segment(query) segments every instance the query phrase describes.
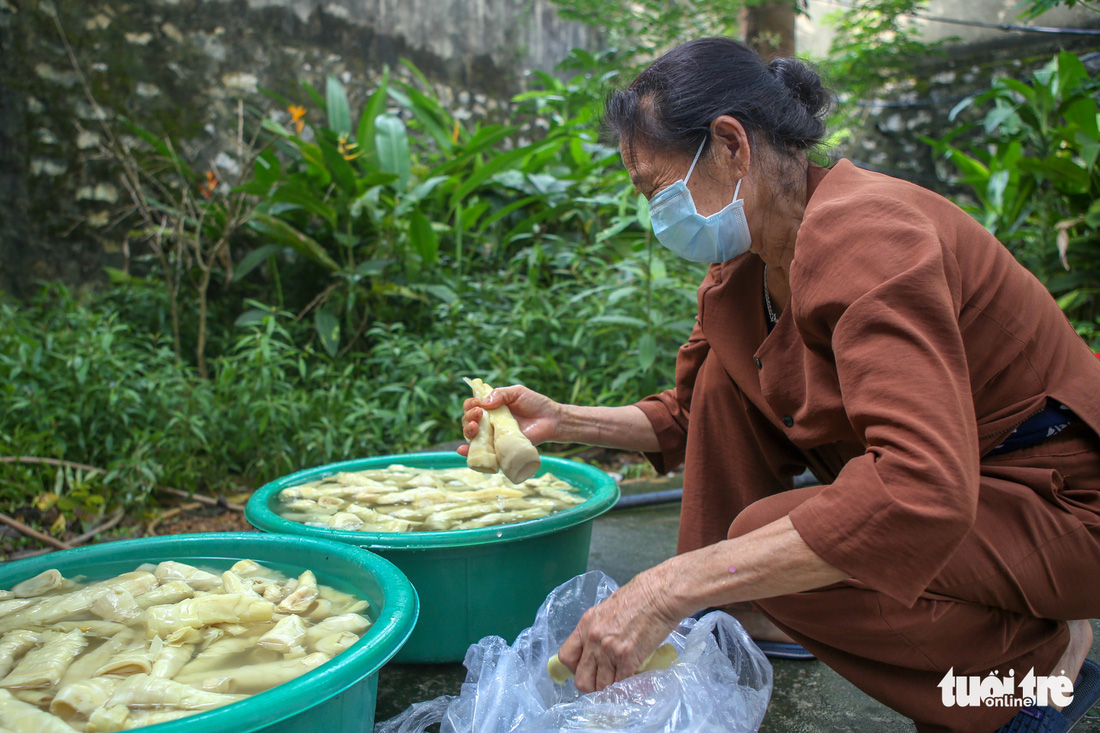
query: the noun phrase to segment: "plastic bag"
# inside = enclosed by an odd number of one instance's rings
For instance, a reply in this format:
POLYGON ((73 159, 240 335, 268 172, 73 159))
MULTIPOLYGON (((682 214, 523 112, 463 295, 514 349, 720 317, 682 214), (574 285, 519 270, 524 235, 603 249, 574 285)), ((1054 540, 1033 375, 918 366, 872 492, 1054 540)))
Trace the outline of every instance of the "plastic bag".
POLYGON ((373 733, 422 733, 430 724, 441 723, 440 733, 546 733, 611 730, 627 733, 684 733, 757 731, 766 711, 772 689, 772 667, 737 621, 723 612, 713 612, 698 620, 686 618, 668 638, 680 654, 680 661, 667 669, 639 674, 594 693, 581 695, 571 680, 560 686, 550 682, 546 663, 575 628, 585 610, 611 595, 618 585, 601 571, 582 574, 553 590, 539 610, 533 626, 521 632, 511 647, 501 637, 489 636, 469 648, 464 663, 469 672, 458 696, 445 696, 415 704, 396 717, 376 725, 373 733))

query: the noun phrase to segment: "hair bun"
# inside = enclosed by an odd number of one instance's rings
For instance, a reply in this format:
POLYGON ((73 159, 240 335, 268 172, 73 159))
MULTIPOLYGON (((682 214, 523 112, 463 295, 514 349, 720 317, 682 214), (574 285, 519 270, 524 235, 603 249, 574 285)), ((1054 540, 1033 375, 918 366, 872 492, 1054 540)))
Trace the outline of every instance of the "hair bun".
POLYGON ((790 92, 793 98, 805 108, 812 118, 822 118, 830 107, 832 99, 817 72, 809 66, 798 59, 787 57, 774 58, 767 67, 790 92))

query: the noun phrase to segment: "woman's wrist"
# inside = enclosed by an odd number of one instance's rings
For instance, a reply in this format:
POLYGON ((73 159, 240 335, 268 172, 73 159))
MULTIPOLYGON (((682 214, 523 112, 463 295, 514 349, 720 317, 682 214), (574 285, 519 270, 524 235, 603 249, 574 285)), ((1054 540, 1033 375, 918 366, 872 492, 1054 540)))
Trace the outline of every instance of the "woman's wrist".
POLYGON ((575 443, 622 450, 651 451, 658 450, 658 442, 651 423, 642 411, 634 405, 618 407, 586 406, 560 404, 555 437, 556 442, 575 443))
POLYGON ((661 615, 674 622, 678 622, 700 610, 705 606, 697 596, 698 584, 693 581, 694 575, 689 567, 684 567, 683 555, 672 558, 642 573, 656 590, 655 602, 661 615))
POLYGON ((557 414, 555 422, 555 434, 551 442, 566 443, 587 443, 582 438, 580 428, 583 424, 578 415, 579 407, 575 405, 557 403, 557 414))

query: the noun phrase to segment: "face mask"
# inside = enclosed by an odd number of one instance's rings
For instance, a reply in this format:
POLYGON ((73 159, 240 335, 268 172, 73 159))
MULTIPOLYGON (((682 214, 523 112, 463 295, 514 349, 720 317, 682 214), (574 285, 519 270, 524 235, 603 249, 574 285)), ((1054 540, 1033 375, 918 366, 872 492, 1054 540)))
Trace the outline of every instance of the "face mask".
POLYGON ((748 251, 751 244, 751 237, 744 209, 744 200, 737 198, 741 181, 736 184, 733 201, 720 211, 708 217, 698 214, 687 184, 706 142, 704 138, 686 176, 653 196, 650 202, 650 215, 653 230, 659 242, 674 253, 690 261, 717 263, 724 262, 748 251))

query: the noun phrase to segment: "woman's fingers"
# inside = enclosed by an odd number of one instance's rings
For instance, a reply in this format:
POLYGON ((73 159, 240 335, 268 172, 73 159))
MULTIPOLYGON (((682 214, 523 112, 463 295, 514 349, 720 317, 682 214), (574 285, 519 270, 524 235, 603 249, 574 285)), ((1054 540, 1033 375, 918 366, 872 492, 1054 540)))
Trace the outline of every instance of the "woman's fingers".
POLYGON ((626 675, 617 678, 617 665, 613 659, 606 657, 602 657, 597 663, 595 690, 602 690, 615 682, 619 679, 625 679, 626 675))
POLYGON ((558 653, 560 661, 575 672, 574 682, 579 691, 586 693, 601 689, 636 674, 643 662, 662 642, 679 621, 676 613, 659 602, 664 586, 651 571, 641 574, 600 603, 586 611, 571 635, 566 639, 558 653))
POLYGON ((469 441, 473 439, 478 433, 480 426, 479 422, 482 416, 483 412, 482 408, 475 406, 467 406, 462 419, 462 428, 464 437, 469 441))

